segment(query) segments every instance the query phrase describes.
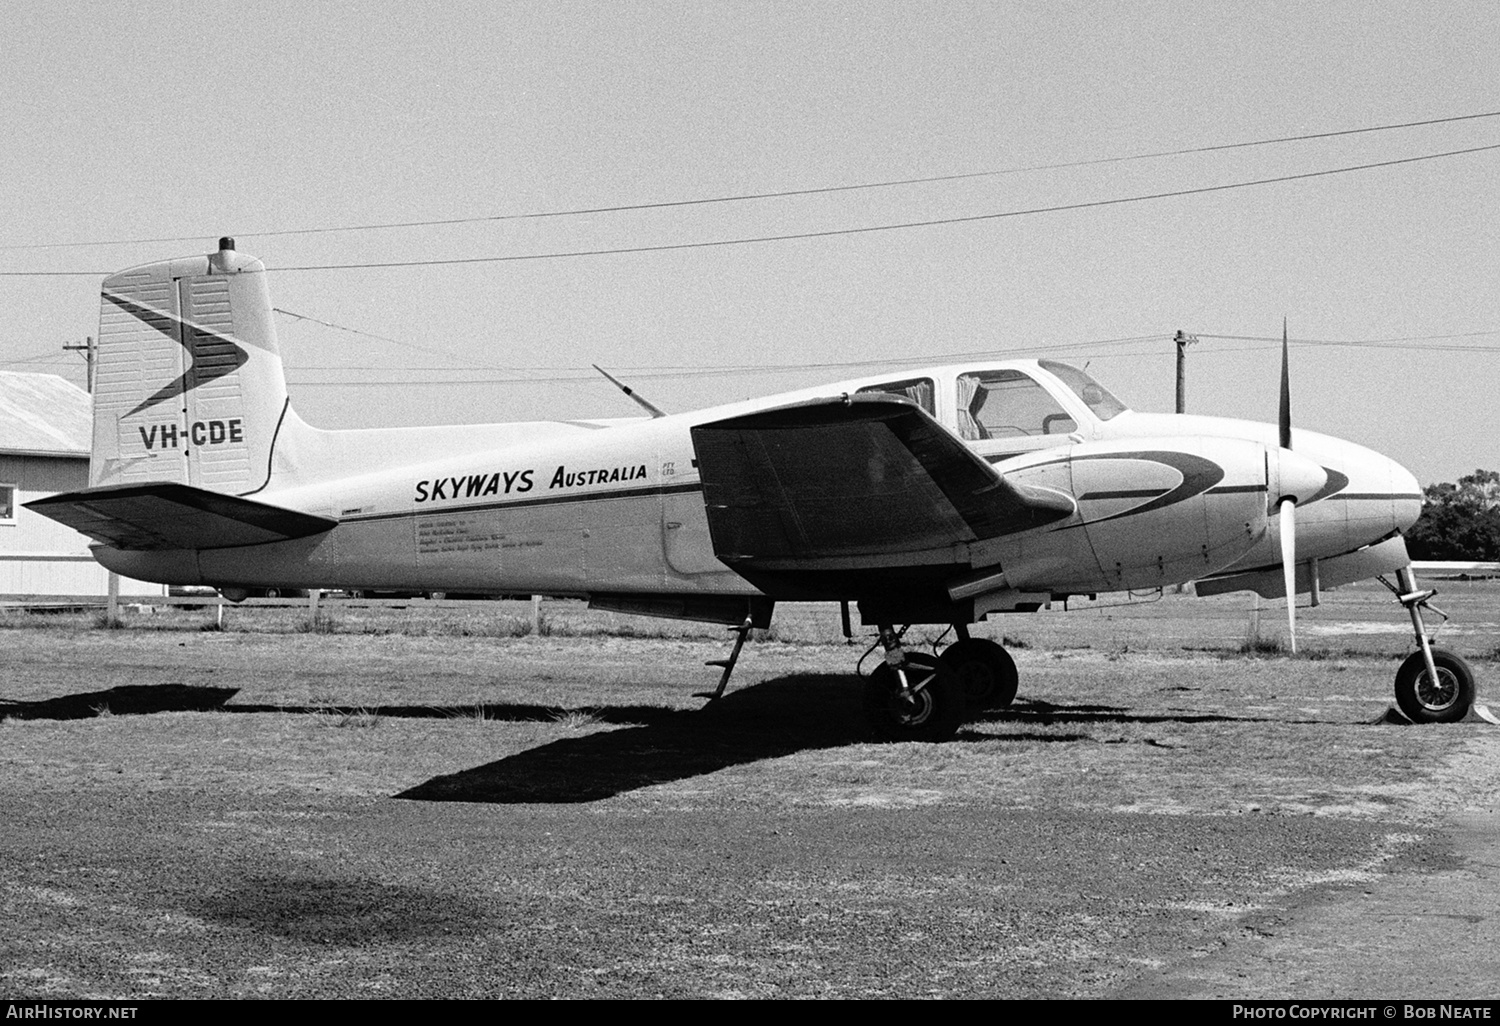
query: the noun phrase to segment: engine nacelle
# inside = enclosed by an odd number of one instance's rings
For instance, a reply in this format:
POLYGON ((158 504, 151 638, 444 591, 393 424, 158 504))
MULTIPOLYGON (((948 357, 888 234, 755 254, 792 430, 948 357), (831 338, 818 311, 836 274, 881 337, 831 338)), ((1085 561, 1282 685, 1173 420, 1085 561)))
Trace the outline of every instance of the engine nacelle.
POLYGON ((1283 478, 1305 489, 1310 476, 1322 472, 1288 452, 1241 439, 1177 437, 1168 439, 1131 439, 1089 443, 1013 458, 995 468, 1016 483, 1057 490, 1074 497, 1078 509, 1072 517, 1020 538, 1003 539, 999 559, 1010 587, 1026 590, 1072 593, 1160 587, 1194 580, 1229 566, 1250 550, 1268 529, 1268 511, 1280 495, 1283 478))

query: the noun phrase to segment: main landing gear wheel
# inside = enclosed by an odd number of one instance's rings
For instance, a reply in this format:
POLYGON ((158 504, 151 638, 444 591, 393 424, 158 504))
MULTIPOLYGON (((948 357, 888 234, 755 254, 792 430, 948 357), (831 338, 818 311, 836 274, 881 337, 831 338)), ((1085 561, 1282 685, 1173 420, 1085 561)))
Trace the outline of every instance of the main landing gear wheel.
POLYGON ((947 667, 934 657, 922 653, 906 652, 904 670, 910 689, 904 693, 896 670, 885 662, 875 668, 865 681, 864 708, 867 718, 877 734, 884 739, 935 742, 948 740, 956 733, 963 720, 964 698, 961 687, 947 667))
POLYGON ((1015 698, 1018 686, 1018 672, 1014 661, 1004 647, 987 639, 970 638, 957 641, 945 649, 940 656, 940 663, 947 667, 957 682, 966 704, 972 709, 990 709, 1008 707, 1015 698))
POLYGON ((1463 658, 1447 650, 1432 648, 1431 655, 1438 676, 1435 682, 1427 669, 1423 653, 1419 650, 1404 660, 1397 672, 1395 683, 1396 700, 1403 713, 1415 723, 1448 723, 1460 721, 1467 715, 1475 698, 1475 682, 1472 670, 1463 658))

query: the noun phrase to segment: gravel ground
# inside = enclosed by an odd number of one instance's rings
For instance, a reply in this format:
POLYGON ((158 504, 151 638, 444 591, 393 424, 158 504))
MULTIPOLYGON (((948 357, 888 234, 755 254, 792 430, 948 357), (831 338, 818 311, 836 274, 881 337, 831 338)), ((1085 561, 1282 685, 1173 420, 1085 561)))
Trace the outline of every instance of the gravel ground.
MULTIPOLYGON (((1378 725, 1402 638, 1311 659, 1232 659, 1185 604, 1160 604, 1149 627, 1138 620, 1079 621, 1069 650, 1018 648, 1022 693, 1013 709, 977 719, 950 745, 868 744, 861 733, 850 649, 795 640, 750 646, 729 699, 706 713, 690 695, 723 645, 717 637, 476 637, 274 633, 14 626, 4 632, 6 697, 26 704, 70 699, 100 715, 0 722, 0 997, 726 997, 1495 996, 1495 809, 1500 806, 1500 731, 1480 725, 1412 729, 1378 725), (220 711, 196 711, 209 686, 236 690, 220 711), (1183 640, 1141 651, 1153 629, 1183 640), (134 697, 108 687, 148 685, 134 697)), ((1353 601, 1326 622, 1355 622, 1353 601)))

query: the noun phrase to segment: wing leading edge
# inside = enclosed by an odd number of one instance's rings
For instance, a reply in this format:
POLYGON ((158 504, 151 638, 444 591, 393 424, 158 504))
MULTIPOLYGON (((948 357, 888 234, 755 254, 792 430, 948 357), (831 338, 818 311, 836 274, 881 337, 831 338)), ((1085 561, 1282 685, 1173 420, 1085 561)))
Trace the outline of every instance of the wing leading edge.
POLYGON ((1032 529, 1070 517, 1075 507, 1070 497, 1009 482, 918 406, 902 397, 860 394, 796 404, 700 425, 691 429, 717 558, 734 567, 830 560, 871 569, 920 552, 952 551, 954 545, 1032 529))
POLYGON ((26 507, 114 548, 126 550, 203 549, 246 546, 306 537, 328 531, 337 524, 337 520, 172 482, 140 485, 106 486, 52 496, 26 503, 26 507))

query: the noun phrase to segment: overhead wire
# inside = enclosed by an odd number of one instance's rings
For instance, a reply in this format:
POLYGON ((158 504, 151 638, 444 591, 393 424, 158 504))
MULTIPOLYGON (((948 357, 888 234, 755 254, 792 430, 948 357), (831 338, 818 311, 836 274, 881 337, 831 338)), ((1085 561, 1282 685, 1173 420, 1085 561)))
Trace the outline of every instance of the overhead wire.
MULTIPOLYGON (((798 240, 956 224, 1165 199, 1323 177, 1500 149, 1500 143, 1282 176, 1147 194, 950 218, 768 236, 594 250, 430 260, 291 266, 276 271, 307 271, 489 263, 667 251, 798 240)), ((1037 166, 1034 170, 1108 163, 1348 135, 1500 116, 1499 111, 1444 118, 1158 152, 1037 166)), ((678 206, 942 181, 1007 173, 1026 169, 1008 169, 924 178, 683 201, 487 217, 461 220, 496 220, 678 206)), ((981 354, 927 355, 889 360, 797 365, 756 365, 740 368, 740 372, 755 373, 871 366, 885 366, 998 355, 991 351, 981 354)), ((517 370, 473 363, 453 352, 351 328, 276 307, 282 315, 466 363, 469 369, 517 370)), ((1406 340, 1390 340, 1295 340, 1298 344, 1400 348, 1406 340)), ((649 368, 625 369, 637 376, 689 375, 724 372, 724 367, 663 369, 649 368)), ((102 276, 105 272, 0 271, 0 277, 102 276)), ((1071 350, 1101 344, 1084 342, 1032 347, 1028 352, 1071 350)), ((1275 343, 1273 337, 1199 334, 1195 337, 1275 343)), ((1426 346, 1439 351, 1491 352, 1495 347, 1458 346, 1426 346)), ((330 228, 257 234, 290 234, 342 230, 330 228)), ((1426 340, 1483 335, 1497 332, 1477 332, 1464 336, 1429 336, 1426 340)), ((9 362, 24 363, 43 358, 44 354, 9 362)), ((397 225, 345 226, 346 230, 397 225)), ((403 226, 456 222, 406 222, 403 226)), ((506 377, 503 381, 550 379, 506 377)), ((0 250, 43 247, 5 246, 0 250)), ((579 367, 577 378, 590 375, 579 367)), ((554 374, 558 368, 536 369, 554 374)), ((445 370, 449 368, 415 368, 419 370, 445 370)))
MULTIPOLYGON (((926 353, 903 357, 838 362, 698 367, 666 366, 620 367, 619 371, 637 380, 686 379, 726 374, 759 375, 811 371, 868 368, 871 374, 878 374, 880 369, 951 363, 968 360, 1023 359, 1046 353, 1086 350, 1091 359, 1170 357, 1171 349, 1115 349, 1110 347, 1173 339, 1172 333, 1048 344, 1005 350, 994 348, 956 353, 926 353)), ((511 373, 497 377, 412 379, 411 372, 442 372, 448 368, 402 368, 401 378, 332 381, 299 379, 293 383, 308 387, 384 387, 392 385, 438 386, 576 382, 592 380, 594 372, 587 368, 544 367, 508 368, 511 373)), ((1374 340, 1291 339, 1292 346, 1339 346, 1427 351, 1489 353, 1500 352, 1500 346, 1439 346, 1414 344, 1457 338, 1500 334, 1500 330, 1374 340)), ((1211 355, 1264 350, 1281 342, 1280 336, 1226 335, 1190 332, 1198 340, 1250 341, 1266 345, 1218 347, 1204 352, 1211 355)), ((331 372, 358 368, 312 366, 287 369, 290 376, 311 371, 331 372)))
MULTIPOLYGON (((1395 337, 1379 339, 1355 340, 1290 338, 1291 345, 1314 346, 1398 349, 1405 350, 1456 352, 1500 352, 1500 345, 1488 346, 1479 345, 1441 344, 1418 345, 1414 343, 1441 343, 1446 340, 1485 337, 1500 335, 1500 329, 1458 333, 1395 337)), ((1210 339, 1215 340, 1260 342, 1277 345, 1281 342, 1281 336, 1262 336, 1202 333, 1191 333, 1199 340, 1210 339)))
MULTIPOLYGON (((1148 202, 1293 182, 1500 150, 1498 143, 1327 169, 1151 193, 971 215, 835 229, 688 242, 488 256, 320 264, 288 265, 275 268, 274 273, 472 265, 566 259, 693 250, 850 236, 944 226, 1148 202)), ((0 271, 0 277, 100 277, 112 272, 93 271, 0 271)))
POLYGON ((691 250, 848 236, 971 223, 1025 216, 1089 209, 1191 196, 1298 181, 1498 150, 1498 143, 1487 145, 1301 173, 1145 194, 981 214, 849 228, 703 241, 499 256, 442 258, 408 261, 381 261, 335 264, 294 265, 276 268, 276 273, 431 266, 450 266, 562 259, 691 250))
MULTIPOLYGON (((1399 130, 1500 117, 1500 110, 1396 123, 1156 151, 996 169, 845 184, 632 204, 619 204, 502 214, 478 215, 454 218, 367 223, 238 233, 240 237, 260 238, 448 226, 465 224, 592 215, 754 201, 938 183, 1183 156, 1399 130)), ((196 235, 56 243, 41 243, 0 245, 0 251, 94 247, 190 241, 203 237, 196 235)))
MULTIPOLYGON (((1081 348, 1170 339, 1168 333, 1075 342, 1046 343, 1009 351, 996 348, 944 353, 929 352, 906 356, 812 363, 761 363, 738 365, 716 364, 710 367, 687 365, 657 365, 615 366, 618 372, 636 378, 658 379, 683 378, 727 374, 764 374, 949 363, 962 360, 1024 358, 1039 354, 1067 352, 1081 348)), ((508 372, 503 377, 478 379, 473 378, 413 380, 410 373, 462 373, 466 368, 403 367, 401 379, 349 381, 351 385, 398 384, 464 384, 590 380, 598 373, 591 368, 546 366, 538 367, 512 367, 487 368, 508 372)), ((332 365, 287 366, 288 373, 360 371, 367 369, 332 365)), ((365 336, 369 333, 304 317, 300 318, 365 336)), ((381 336, 369 335, 384 341, 395 341, 381 336)), ((303 382, 333 385, 339 382, 303 382)))
POLYGON ((274 312, 298 320, 317 324, 332 329, 392 344, 414 350, 447 357, 462 362, 469 362, 472 366, 483 368, 487 365, 474 364, 466 358, 447 350, 409 342, 351 327, 345 326, 278 307, 273 307, 274 312))

